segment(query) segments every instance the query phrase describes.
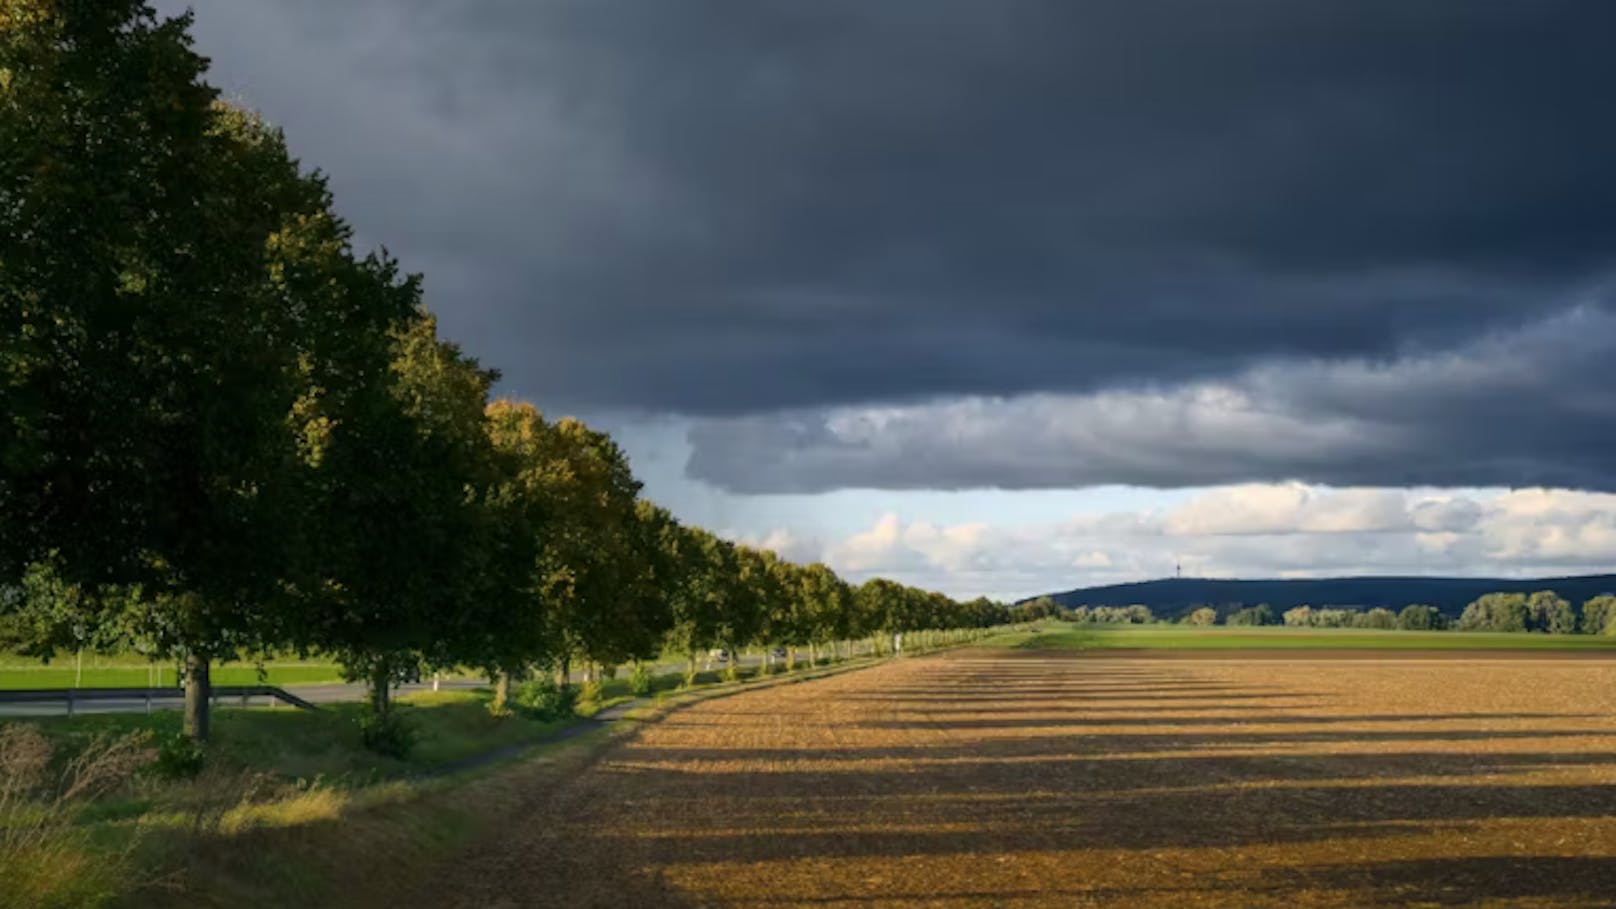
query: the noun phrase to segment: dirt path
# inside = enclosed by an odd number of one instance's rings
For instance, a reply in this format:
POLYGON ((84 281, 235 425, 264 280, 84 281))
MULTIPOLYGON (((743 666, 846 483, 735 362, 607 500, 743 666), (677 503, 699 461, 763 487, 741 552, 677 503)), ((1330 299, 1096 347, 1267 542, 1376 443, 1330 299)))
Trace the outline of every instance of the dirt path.
POLYGON ((451 906, 949 906, 1523 906, 1616 906, 1616 663, 1587 661, 1355 661, 1294 659, 1253 663, 1016 656, 979 651, 897 663, 814 682, 747 693, 683 709, 614 748, 497 840, 449 868, 419 904, 451 906))

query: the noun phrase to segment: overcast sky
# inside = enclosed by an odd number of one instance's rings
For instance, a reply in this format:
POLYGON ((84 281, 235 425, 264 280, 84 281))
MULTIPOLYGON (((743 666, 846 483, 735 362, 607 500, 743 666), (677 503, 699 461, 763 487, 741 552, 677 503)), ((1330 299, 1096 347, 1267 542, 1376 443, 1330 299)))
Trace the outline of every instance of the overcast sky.
POLYGON ((650 494, 685 518, 862 577, 881 572, 957 594, 1019 595, 1184 572, 1222 576, 1364 573, 1528 574, 1612 571, 1616 558, 1616 260, 1615 5, 1602 0, 1477 3, 1466 0, 1128 0, 469 0, 429 4, 376 0, 199 0, 194 33, 225 93, 282 126, 303 161, 324 171, 365 245, 385 245, 425 279, 445 331, 504 373, 503 391, 610 428, 627 446, 650 494))

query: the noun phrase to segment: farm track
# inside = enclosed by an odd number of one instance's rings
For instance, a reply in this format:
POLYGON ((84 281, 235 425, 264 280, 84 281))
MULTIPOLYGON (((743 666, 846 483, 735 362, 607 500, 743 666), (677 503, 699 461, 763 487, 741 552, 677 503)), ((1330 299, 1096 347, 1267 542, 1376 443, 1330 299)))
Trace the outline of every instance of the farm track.
POLYGON ((1612 906, 1616 895, 1616 660, 1387 659, 1371 663, 1292 651, 1285 660, 1163 660, 976 650, 888 664, 823 680, 744 693, 682 709, 612 748, 582 774, 534 801, 534 811, 441 872, 420 903, 450 906, 1187 907, 1612 906))

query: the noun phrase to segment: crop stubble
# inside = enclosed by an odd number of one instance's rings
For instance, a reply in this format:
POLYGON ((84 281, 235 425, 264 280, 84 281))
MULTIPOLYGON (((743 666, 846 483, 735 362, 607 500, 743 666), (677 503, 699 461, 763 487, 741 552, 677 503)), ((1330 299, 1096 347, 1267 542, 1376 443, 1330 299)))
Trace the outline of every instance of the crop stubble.
POLYGON ((648 727, 534 805, 533 813, 438 879, 436 900, 464 906, 1237 906, 1340 907, 1425 905, 1616 906, 1616 661, 1448 659, 1337 660, 1318 657, 1176 661, 968 651, 704 702, 648 727))

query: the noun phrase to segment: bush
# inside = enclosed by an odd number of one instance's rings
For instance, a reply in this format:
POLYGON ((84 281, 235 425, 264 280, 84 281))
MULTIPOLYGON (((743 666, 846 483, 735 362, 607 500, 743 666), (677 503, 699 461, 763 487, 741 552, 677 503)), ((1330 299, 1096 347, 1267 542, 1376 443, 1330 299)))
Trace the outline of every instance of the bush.
POLYGON ((1183 624, 1197 626, 1209 626, 1216 623, 1217 615, 1215 608, 1203 606, 1194 610, 1182 619, 1183 624))
POLYGON ((601 701, 602 695, 601 685, 596 681, 592 680, 586 682, 576 691, 575 703, 588 704, 597 704, 601 701))
POLYGON ((630 689, 632 694, 637 697, 644 697, 652 694, 653 680, 648 666, 642 662, 636 662, 630 678, 630 689))
POLYGON ((1354 619, 1353 626, 1359 628, 1380 629, 1385 630, 1397 627, 1397 615, 1390 610, 1382 607, 1376 607, 1358 614, 1354 619))
POLYGON ((578 702, 578 691, 570 686, 563 686, 547 680, 527 682, 518 687, 512 699, 517 708, 530 715, 545 720, 555 720, 567 718, 575 715, 578 702))
POLYGON ((367 713, 359 719, 360 740, 364 748, 378 754, 399 759, 406 758, 416 742, 417 732, 401 715, 395 712, 384 714, 367 713))
POLYGON ((1259 604, 1259 605, 1242 609, 1230 615, 1226 620, 1226 625, 1243 626, 1260 626, 1274 624, 1274 616, 1271 607, 1267 604, 1259 604))
POLYGON ((1399 628, 1406 630, 1432 630, 1440 628, 1443 620, 1441 614, 1435 607, 1421 604, 1410 604, 1399 613, 1397 624, 1399 628))
POLYGON ((205 760, 205 751, 200 743, 180 733, 176 733, 163 739, 159 743, 156 760, 151 766, 152 771, 163 779, 174 780, 195 778, 204 768, 205 760))

